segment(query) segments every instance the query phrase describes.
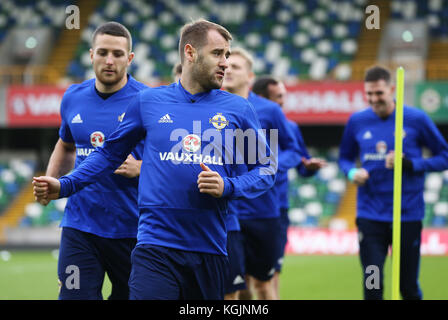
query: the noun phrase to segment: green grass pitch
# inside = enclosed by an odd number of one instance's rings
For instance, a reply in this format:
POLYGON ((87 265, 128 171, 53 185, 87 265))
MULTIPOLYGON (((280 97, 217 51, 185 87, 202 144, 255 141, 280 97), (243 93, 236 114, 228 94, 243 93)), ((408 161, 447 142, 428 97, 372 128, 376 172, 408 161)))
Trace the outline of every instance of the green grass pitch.
MULTIPOLYGON (((355 300, 362 299, 362 273, 358 257, 354 256, 286 256, 282 273, 280 279, 280 291, 281 299, 288 300, 355 300)), ((58 286, 57 279, 57 261, 54 252, 48 251, 12 251, 8 254, 3 252, 0 256, 0 300, 33 299, 41 300, 48 299, 57 299, 58 286)), ((424 295, 424 299, 435 300, 448 300, 448 257, 437 257, 423 256, 421 263, 420 280, 424 295)), ((388 256, 385 268, 385 298, 390 300, 390 290, 391 260, 388 256)), ((106 299, 110 292, 110 283, 106 277, 103 294, 106 299)))

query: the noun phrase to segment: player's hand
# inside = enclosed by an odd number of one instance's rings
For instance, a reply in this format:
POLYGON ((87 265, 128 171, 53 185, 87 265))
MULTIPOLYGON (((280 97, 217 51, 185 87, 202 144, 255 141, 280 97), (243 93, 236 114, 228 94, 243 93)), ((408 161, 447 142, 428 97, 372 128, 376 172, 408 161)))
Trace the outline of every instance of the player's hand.
POLYGON ((59 198, 60 190, 60 184, 59 180, 53 177, 45 176, 38 177, 34 177, 32 182, 33 186, 33 190, 34 196, 36 201, 43 205, 47 205, 50 201, 59 198))
MULTIPOLYGON (((389 169, 393 169, 394 167, 395 155, 394 150, 390 150, 388 154, 386 156, 385 163, 385 167, 389 169)), ((404 157, 404 154, 402 154, 402 157, 404 157)))
POLYGON ((356 172, 353 177, 353 182, 358 185, 360 186, 364 185, 369 178, 369 174, 367 170, 363 168, 360 168, 356 170, 356 172))
POLYGON ((318 170, 327 165, 327 163, 325 159, 317 158, 312 158, 308 159, 304 157, 302 157, 302 162, 306 169, 311 171, 315 171, 318 170))
POLYGON ((130 153, 127 158, 113 173, 118 174, 128 178, 134 178, 139 176, 141 168, 142 160, 136 160, 130 153))
POLYGON ((224 182, 222 178, 219 173, 208 168, 205 164, 201 163, 200 165, 203 171, 199 173, 197 182, 200 193, 205 193, 210 195, 216 198, 220 198, 222 196, 224 189, 224 182))

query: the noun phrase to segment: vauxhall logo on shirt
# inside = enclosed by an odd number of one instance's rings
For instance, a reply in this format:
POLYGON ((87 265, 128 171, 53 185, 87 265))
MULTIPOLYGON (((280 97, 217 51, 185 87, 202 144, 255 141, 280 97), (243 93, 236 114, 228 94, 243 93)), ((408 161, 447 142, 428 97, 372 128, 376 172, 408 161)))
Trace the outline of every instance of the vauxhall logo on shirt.
MULTIPOLYGON (((170 161, 175 164, 182 164, 199 163, 219 165, 228 164, 254 164, 258 162, 265 164, 269 164, 276 168, 277 164, 278 140, 278 129, 271 129, 269 133, 270 148, 271 152, 267 156, 266 140, 263 138, 267 136, 265 129, 254 130, 250 128, 246 130, 228 128, 229 122, 222 113, 218 113, 210 118, 207 124, 210 127, 203 131, 201 127, 202 121, 193 121, 193 128, 192 132, 186 129, 180 128, 175 129, 170 132, 170 141, 176 142, 168 152, 159 152, 159 159, 162 161, 170 161), (243 149, 246 153, 247 159, 243 155, 243 149)), ((165 121, 159 121, 159 123, 165 123, 165 121)))
POLYGON ((369 160, 373 160, 382 161, 386 159, 387 151, 387 146, 386 142, 382 141, 378 141, 375 146, 376 150, 376 153, 368 153, 364 154, 364 159, 365 161, 369 160))
POLYGON ((173 148, 171 152, 159 152, 159 156, 161 161, 171 161, 174 163, 195 163, 199 164, 199 163, 219 165, 223 165, 222 157, 215 155, 199 153, 201 148, 201 136, 194 134, 188 134, 180 141, 182 149, 176 152, 177 151, 172 151, 178 148, 178 144, 173 148))
MULTIPOLYGON (((386 142, 382 140, 379 140, 375 145, 375 149, 376 153, 365 153, 363 157, 364 161, 369 161, 367 160, 376 161, 383 161, 385 160, 387 155, 388 147, 386 142)), ((363 134, 362 139, 365 140, 373 139, 373 134, 369 131, 367 131, 363 134)), ((406 133, 403 129, 403 140, 406 136, 406 133)))

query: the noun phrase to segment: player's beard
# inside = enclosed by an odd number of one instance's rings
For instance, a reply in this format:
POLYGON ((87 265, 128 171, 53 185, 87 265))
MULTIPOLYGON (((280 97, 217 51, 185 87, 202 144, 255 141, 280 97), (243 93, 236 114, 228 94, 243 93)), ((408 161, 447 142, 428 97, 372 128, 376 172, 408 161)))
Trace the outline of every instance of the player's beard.
POLYGON ((96 75, 97 80, 102 83, 105 87, 112 87, 119 83, 126 75, 126 72, 122 71, 116 70, 114 74, 114 76, 105 76, 101 71, 97 74, 96 75))
POLYGON ((222 85, 222 80, 217 79, 216 72, 215 68, 211 68, 207 66, 204 60, 204 55, 199 54, 196 62, 193 66, 191 73, 194 80, 198 82, 201 87, 206 91, 214 89, 220 89, 222 85))
POLYGON ((382 100, 375 103, 376 104, 371 103, 372 107, 373 107, 374 111, 378 116, 382 118, 386 117, 390 114, 393 109, 394 108, 391 108, 387 102, 382 100))

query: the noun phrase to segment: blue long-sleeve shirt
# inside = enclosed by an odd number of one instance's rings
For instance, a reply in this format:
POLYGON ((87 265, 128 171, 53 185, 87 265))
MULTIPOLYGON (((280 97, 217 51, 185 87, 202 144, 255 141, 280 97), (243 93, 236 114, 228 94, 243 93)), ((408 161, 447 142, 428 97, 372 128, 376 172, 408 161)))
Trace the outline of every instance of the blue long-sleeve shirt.
MULTIPOLYGON (((213 90, 192 95, 183 88, 180 83, 144 90, 130 103, 122 123, 106 142, 104 147, 95 151, 71 174, 60 179, 61 185, 60 197, 67 196, 79 190, 117 168, 140 139, 145 138, 143 158, 140 175, 138 201, 140 212, 137 240, 137 244, 151 244, 184 250, 226 255, 226 236, 225 217, 227 213, 227 203, 229 199, 248 198, 258 197, 274 184, 277 165, 276 159, 259 156, 253 161, 240 162, 235 151, 238 143, 237 131, 254 132, 255 141, 250 142, 271 154, 264 136, 258 133, 260 126, 257 116, 252 106, 246 99, 220 90, 213 90), (221 198, 215 198, 207 194, 200 193, 197 184, 198 175, 201 171, 200 162, 206 164, 210 169, 219 173, 224 180, 224 192, 221 198), (246 166, 248 171, 236 176, 238 166, 246 166)), ((245 160, 252 155, 244 154, 245 160)))
MULTIPOLYGON (((66 91, 61 102, 61 123, 59 135, 64 142, 73 143, 76 147, 75 169, 80 166, 95 148, 101 147, 104 142, 118 126, 130 100, 140 91, 149 87, 128 76, 128 80, 125 86, 105 100, 100 97, 95 90, 95 79, 87 80, 80 84, 71 85, 66 91)), ((137 197, 138 193, 138 178, 128 178, 111 172, 98 181, 90 185, 79 192, 71 196, 68 200, 61 223, 61 227, 69 227, 107 238, 133 238, 137 237, 138 215, 137 197)), ((141 159, 143 151, 143 142, 139 142, 135 149, 130 152, 137 160, 141 159)))
MULTIPOLYGON (((340 147, 339 167, 347 175, 350 170, 356 167, 356 161, 358 157, 362 167, 368 171, 369 177, 366 183, 358 188, 357 203, 357 216, 374 220, 391 222, 393 209, 393 169, 385 168, 385 159, 388 152, 394 149, 395 111, 384 120, 379 117, 369 108, 352 115, 349 119, 344 132, 340 147)), ((425 172, 432 171, 441 171, 448 168, 448 145, 436 126, 423 111, 412 107, 404 106, 403 125, 404 129, 403 136, 403 155, 412 162, 413 171, 403 169, 402 184, 402 221, 417 221, 424 218, 424 202, 423 197, 425 172), (422 147, 427 147, 432 153, 432 157, 424 159, 422 155, 422 147)))
MULTIPOLYGON (((254 107, 259 117, 262 129, 266 129, 267 138, 272 148, 274 144, 270 134, 271 130, 276 130, 278 137, 278 144, 275 149, 278 154, 278 175, 282 173, 286 173, 289 168, 297 166, 301 161, 301 157, 299 145, 296 140, 294 133, 279 105, 269 100, 250 92, 248 99, 254 107)), ((273 187, 260 196, 254 199, 246 199, 230 202, 230 211, 237 213, 239 219, 275 218, 280 215, 278 195, 279 190, 273 187)))

